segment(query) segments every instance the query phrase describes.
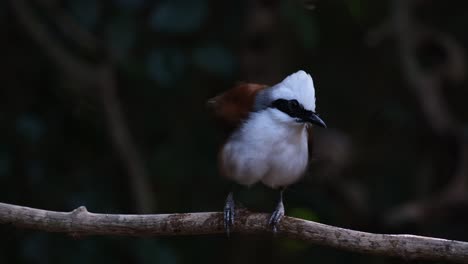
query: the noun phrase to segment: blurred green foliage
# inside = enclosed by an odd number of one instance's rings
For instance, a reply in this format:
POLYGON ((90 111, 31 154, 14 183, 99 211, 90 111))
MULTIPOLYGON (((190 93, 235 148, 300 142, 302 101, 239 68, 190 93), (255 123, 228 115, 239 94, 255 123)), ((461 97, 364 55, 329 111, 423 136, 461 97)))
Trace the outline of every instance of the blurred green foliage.
POLYGON ((193 50, 192 57, 195 65, 200 69, 209 73, 220 75, 222 77, 227 78, 231 77, 234 70, 235 61, 234 57, 229 50, 218 44, 207 43, 198 47, 193 50))
POLYGON ((155 6, 152 12, 150 20, 150 25, 156 32, 160 32, 174 34, 192 34, 199 30, 207 16, 208 10, 207 1, 203 0, 188 1, 182 0, 176 0, 174 1, 162 1, 155 6))
POLYGON ((318 31, 317 22, 315 21, 315 17, 312 12, 299 5, 294 1, 282 1, 282 11, 283 15, 287 21, 291 24, 291 29, 296 35, 299 40, 299 44, 303 46, 309 52, 318 45, 318 31))
POLYGON ((124 64, 130 51, 135 44, 136 38, 136 26, 133 16, 123 15, 114 18, 108 25, 106 29, 105 36, 106 40, 105 42, 107 47, 110 49, 110 53, 120 62, 124 64))
POLYGON ((67 3, 67 8, 70 13, 78 23, 86 29, 91 30, 95 28, 98 22, 100 14, 100 7, 99 2, 91 0, 86 0, 80 1, 69 0, 67 3))
POLYGON ((174 83, 180 80, 180 77, 184 75, 187 64, 186 57, 176 49, 172 48, 168 48, 164 49, 160 49, 152 51, 148 56, 148 60, 147 64, 149 77, 158 82, 159 85, 164 86, 169 86, 174 85, 174 83))

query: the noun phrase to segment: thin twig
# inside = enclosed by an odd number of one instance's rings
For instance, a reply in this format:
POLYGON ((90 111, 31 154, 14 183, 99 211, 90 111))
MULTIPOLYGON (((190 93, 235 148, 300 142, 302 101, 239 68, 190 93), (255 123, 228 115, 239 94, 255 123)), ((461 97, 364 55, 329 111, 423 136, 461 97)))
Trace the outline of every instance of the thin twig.
MULTIPOLYGON (((152 185, 150 179, 149 174, 146 170, 135 144, 131 138, 130 133, 121 109, 121 105, 116 90, 117 85, 115 73, 109 63, 105 62, 92 64, 76 56, 66 49, 63 44, 49 32, 47 26, 35 15, 33 11, 24 0, 11 0, 10 2, 19 22, 23 25, 27 32, 39 45, 42 49, 60 69, 69 76, 85 85, 92 86, 98 88, 97 97, 102 101, 106 118, 108 122, 108 128, 115 148, 123 162, 129 176, 131 190, 136 202, 137 211, 141 213, 149 213, 155 211, 156 200, 151 189, 152 185)), ((98 47, 98 43, 94 43, 92 47, 98 47)), ((94 39, 86 37, 87 42, 94 39)))
POLYGON ((131 190, 137 202, 137 211, 141 213, 152 213, 156 208, 156 203, 151 186, 150 176, 147 171, 141 157, 131 136, 122 111, 122 107, 117 95, 114 72, 112 70, 111 66, 103 66, 101 69, 101 78, 99 85, 101 92, 101 97, 108 124, 113 141, 115 147, 120 156, 121 160, 125 161, 125 166, 128 174, 131 178, 131 190))
MULTIPOLYGON (((105 235, 134 236, 172 236, 214 234, 224 234, 223 223, 223 214, 219 212, 173 214, 136 215, 114 214, 97 214, 88 212, 84 206, 80 207, 70 212, 56 212, 0 203, 0 224, 10 224, 18 227, 50 232, 68 233, 74 236, 105 235)), ((284 217, 279 226, 278 235, 319 245, 350 251, 376 255, 398 257, 409 259, 425 259, 450 261, 460 263, 468 263, 468 243, 466 242, 411 235, 398 235, 376 234, 351 230, 290 217, 284 217)), ((270 228, 267 224, 269 218, 269 214, 253 213, 246 211, 240 211, 236 214, 237 220, 234 226, 233 232, 247 234, 263 234, 271 232, 270 228)))
POLYGON ((23 0, 11 0, 10 2, 17 19, 24 27, 27 33, 31 36, 50 59, 57 64, 58 68, 62 70, 69 75, 82 82, 88 84, 96 82, 97 77, 91 65, 84 61, 74 56, 63 47, 56 38, 52 37, 44 22, 38 19, 31 7, 23 0))
POLYGON ((431 197, 406 203, 390 211, 385 218, 390 222, 415 221, 425 221, 433 212, 439 212, 453 204, 468 204, 468 143, 462 122, 451 113, 442 92, 444 80, 459 81, 465 77, 465 64, 463 50, 454 39, 445 34, 434 31, 418 23, 412 18, 411 13, 415 5, 415 1, 405 0, 393 0, 393 13, 389 22, 385 22, 386 28, 385 32, 390 33, 395 36, 402 67, 402 71, 421 106, 422 111, 428 123, 435 133, 443 137, 452 137, 457 142, 458 152, 457 169, 446 187, 431 197), (430 71, 424 70, 418 61, 416 52, 419 44, 425 41, 432 41, 444 49, 446 55, 445 63, 430 71), (392 29, 388 29, 389 25, 392 29))
MULTIPOLYGON (((437 211, 453 203, 459 203, 464 200, 467 201, 468 197, 467 193, 468 189, 467 182, 468 172, 467 168, 468 146, 465 137, 464 129, 461 122, 451 113, 442 93, 442 89, 443 81, 450 72, 444 71, 438 71, 430 73, 423 71, 417 60, 415 53, 415 47, 418 42, 422 41, 422 36, 418 32, 417 24, 412 20, 410 14, 412 6, 412 1, 400 0, 395 3, 394 9, 396 33, 403 69, 410 84, 420 102, 424 114, 428 122, 438 135, 448 135, 454 137, 459 148, 458 167, 450 183, 439 193, 432 198, 416 203, 422 210, 421 219, 424 219, 428 212, 437 211)), ((464 68, 464 63, 460 63, 460 58, 465 57, 460 54, 462 49, 447 35, 433 33, 428 29, 420 30, 426 32, 424 37, 440 44, 446 51, 447 56, 445 65, 445 68, 464 68)))
POLYGON ((81 48, 89 52, 97 52, 99 48, 98 46, 99 42, 91 33, 84 29, 68 14, 61 7, 57 1, 43 0, 36 0, 51 16, 55 21, 55 25, 60 28, 65 37, 81 48))

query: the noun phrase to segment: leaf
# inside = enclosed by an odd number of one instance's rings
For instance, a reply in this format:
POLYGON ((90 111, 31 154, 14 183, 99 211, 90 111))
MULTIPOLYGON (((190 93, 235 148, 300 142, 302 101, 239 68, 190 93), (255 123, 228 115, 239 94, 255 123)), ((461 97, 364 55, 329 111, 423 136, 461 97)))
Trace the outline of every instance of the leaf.
POLYGON ((224 76, 227 76, 231 75, 234 69, 234 57, 229 50, 220 45, 207 45, 197 48, 193 51, 192 58, 196 66, 206 71, 224 76))
POLYGON ((280 242, 283 248, 293 252, 302 251, 308 248, 309 246, 308 244, 303 241, 296 240, 290 239, 285 239, 280 242))
POLYGON ((136 9, 140 8, 145 4, 146 0, 114 0, 117 6, 123 9, 136 9))
POLYGON ((187 58, 182 54, 180 50, 175 49, 171 48, 163 48, 165 49, 155 50, 151 51, 148 57, 147 61, 147 65, 148 73, 151 79, 157 82, 163 86, 169 86, 173 85, 183 77, 187 64, 187 58))
POLYGON ((285 17, 290 23, 292 27, 291 29, 298 37, 301 41, 304 48, 309 49, 314 48, 317 44, 318 33, 318 29, 317 24, 311 13, 306 11, 306 9, 301 6, 297 5, 294 1, 283 1, 282 10, 285 17))
POLYGON ((177 253, 170 247, 165 244, 153 239, 141 239, 134 245, 136 245, 135 249, 140 263, 162 263, 173 264, 178 263, 177 253))
POLYGON ((132 47, 135 41, 136 35, 135 26, 133 22, 134 20, 131 18, 121 16, 113 19, 109 24, 106 30, 106 39, 109 47, 114 58, 120 61, 124 60, 127 56, 129 51, 132 47))
POLYGON ((158 32, 182 34, 192 33, 200 29, 202 24, 206 18, 208 11, 208 7, 205 0, 195 0, 191 1, 187 0, 175 0, 171 1, 165 1, 155 7, 150 18, 150 24, 153 29, 158 32))
POLYGON ((38 141, 44 136, 45 132, 45 126, 42 120, 35 116, 34 115, 26 114, 27 115, 20 116, 16 121, 16 130, 18 134, 27 140, 32 143, 34 143, 38 141))
POLYGON ((348 9, 352 17, 356 20, 361 20, 363 14, 362 5, 362 0, 348 0, 346 1, 348 8, 348 9))
POLYGON ((98 1, 90 0, 83 0, 79 1, 69 0, 67 4, 68 8, 69 8, 70 12, 79 24, 88 30, 92 30, 96 26, 99 15, 99 8, 98 1))
POLYGON ((319 219, 317 215, 311 210, 307 208, 297 207, 292 209, 288 212, 288 214, 289 216, 299 218, 306 220, 318 222, 319 219))

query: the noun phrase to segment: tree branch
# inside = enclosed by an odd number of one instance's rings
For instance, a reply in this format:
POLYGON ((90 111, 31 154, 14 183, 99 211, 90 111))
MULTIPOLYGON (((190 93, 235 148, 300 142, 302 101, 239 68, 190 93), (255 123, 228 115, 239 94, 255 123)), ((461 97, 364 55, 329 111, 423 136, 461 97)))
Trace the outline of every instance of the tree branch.
MULTIPOLYGON (((223 224, 223 214, 218 212, 170 214, 136 215, 98 214, 88 212, 84 206, 80 207, 70 212, 56 212, 0 203, 0 224, 9 224, 18 227, 50 232, 68 233, 74 236, 97 235, 146 236, 176 236, 187 235, 220 234, 224 233, 223 224)), ((410 235, 398 235, 376 234, 351 230, 290 217, 284 217, 279 226, 278 235, 319 245, 328 246, 349 251, 385 256, 400 257, 407 259, 425 259, 450 261, 460 263, 468 263, 468 243, 465 242, 410 235)), ((271 232, 267 223, 270 215, 239 210, 236 215, 237 220, 234 226, 234 232, 246 234, 259 234, 271 232)))
POLYGON ((137 212, 142 213, 150 213, 157 209, 156 200, 152 188, 151 178, 148 172, 145 168, 145 165, 141 156, 132 137, 125 119, 121 104, 116 91, 116 78, 111 66, 102 66, 101 71, 102 78, 98 84, 100 90, 100 97, 103 103, 105 112, 107 119, 110 134, 112 138, 114 146, 123 161, 130 179, 131 190, 137 202, 137 212))

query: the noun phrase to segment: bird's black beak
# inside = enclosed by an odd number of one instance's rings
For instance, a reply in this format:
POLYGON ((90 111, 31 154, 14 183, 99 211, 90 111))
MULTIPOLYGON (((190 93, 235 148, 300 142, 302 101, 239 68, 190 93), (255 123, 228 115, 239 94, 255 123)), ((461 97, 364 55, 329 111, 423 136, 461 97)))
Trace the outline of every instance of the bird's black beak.
POLYGON ((315 113, 311 111, 307 114, 308 115, 304 117, 304 121, 313 124, 317 125, 324 128, 328 128, 327 127, 324 121, 315 113))

